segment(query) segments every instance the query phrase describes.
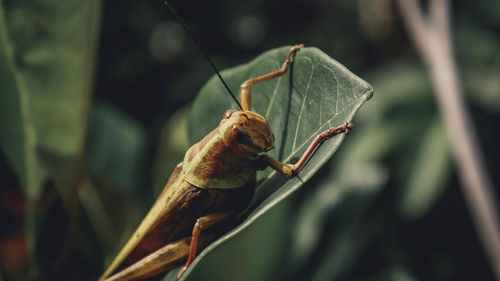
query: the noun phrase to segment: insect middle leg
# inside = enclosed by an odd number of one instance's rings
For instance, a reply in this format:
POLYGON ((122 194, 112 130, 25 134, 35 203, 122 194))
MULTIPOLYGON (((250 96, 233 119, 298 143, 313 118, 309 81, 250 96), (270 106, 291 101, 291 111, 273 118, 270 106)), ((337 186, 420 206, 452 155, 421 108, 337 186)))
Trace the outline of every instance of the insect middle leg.
POLYGON ((228 218, 235 213, 232 212, 224 212, 220 213, 214 213, 198 218, 193 228, 190 247, 188 259, 185 265, 178 275, 179 279, 187 269, 189 265, 193 262, 196 256, 197 249, 201 231, 206 229, 228 218))
POLYGON ((283 174, 290 176, 294 176, 298 174, 298 173, 310 157, 312 154, 323 141, 332 137, 337 134, 342 133, 348 133, 355 126, 351 123, 345 122, 343 125, 336 127, 331 128, 319 134, 309 146, 299 160, 294 164, 289 164, 281 162, 265 154, 260 156, 263 161, 272 168, 277 171, 283 174))
POLYGON ((305 46, 301 44, 300 45, 296 45, 291 48, 289 52, 285 61, 280 69, 276 71, 262 75, 258 77, 250 79, 246 81, 240 86, 241 92, 241 97, 242 109, 247 111, 251 111, 251 88, 253 84, 271 79, 280 76, 285 73, 288 68, 290 67, 293 62, 293 54, 305 46))

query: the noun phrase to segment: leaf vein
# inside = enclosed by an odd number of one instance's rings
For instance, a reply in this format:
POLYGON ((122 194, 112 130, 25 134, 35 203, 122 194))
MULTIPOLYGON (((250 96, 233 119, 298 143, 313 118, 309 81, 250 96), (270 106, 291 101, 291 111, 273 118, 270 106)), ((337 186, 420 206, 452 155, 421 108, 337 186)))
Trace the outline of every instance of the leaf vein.
MULTIPOLYGON (((296 153, 301 149, 303 148, 305 144, 309 143, 312 139, 314 137, 321 132, 321 126, 319 129, 312 133, 310 137, 301 144, 297 149, 293 150, 292 151, 282 162, 287 163, 292 157, 296 153)), ((340 112, 338 112, 328 120, 325 123, 325 124, 330 122, 341 113, 346 110, 349 106, 353 104, 362 98, 369 95, 372 91, 370 90, 358 97, 344 107, 340 112)), ((257 187, 258 190, 260 186, 261 186, 276 174, 276 171, 273 170, 268 176, 261 181, 257 187)))
MULTIPOLYGON (((265 116, 266 120, 268 118, 271 111, 271 109, 274 103, 275 98, 276 98, 280 83, 281 83, 282 77, 281 75, 280 77, 279 77, 274 89, 273 94, 271 98, 268 106, 266 110, 265 116)), ((279 62, 277 60, 273 61, 279 66, 279 62)))
POLYGON ((305 103, 307 99, 310 87, 310 83, 311 83, 314 71, 316 65, 313 65, 311 71, 310 78, 309 76, 308 82, 304 96, 302 103, 300 112, 298 118, 295 133, 294 139, 292 147, 292 151, 294 151, 298 134, 298 130, 299 130, 303 112, 305 107, 305 103))

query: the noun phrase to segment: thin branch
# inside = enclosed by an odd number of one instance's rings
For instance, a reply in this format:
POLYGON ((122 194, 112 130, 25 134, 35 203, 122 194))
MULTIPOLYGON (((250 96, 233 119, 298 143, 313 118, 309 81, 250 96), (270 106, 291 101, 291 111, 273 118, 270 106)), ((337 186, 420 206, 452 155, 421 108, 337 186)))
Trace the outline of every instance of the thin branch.
POLYGON ((416 0, 397 0, 400 11, 410 35, 430 71, 437 99, 447 130, 463 191, 466 202, 483 247, 497 280, 500 281, 500 227, 493 186, 486 169, 474 126, 464 100, 458 77, 456 65, 453 56, 449 23, 449 0, 431 0, 430 5, 430 19, 425 19, 416 0))
POLYGON ((417 1, 407 1, 403 0, 398 2, 399 8, 403 16, 403 20, 410 34, 412 39, 417 47, 424 57, 428 57, 427 52, 427 47, 425 41, 426 36, 427 32, 427 23, 425 17, 422 12, 418 5, 417 1))

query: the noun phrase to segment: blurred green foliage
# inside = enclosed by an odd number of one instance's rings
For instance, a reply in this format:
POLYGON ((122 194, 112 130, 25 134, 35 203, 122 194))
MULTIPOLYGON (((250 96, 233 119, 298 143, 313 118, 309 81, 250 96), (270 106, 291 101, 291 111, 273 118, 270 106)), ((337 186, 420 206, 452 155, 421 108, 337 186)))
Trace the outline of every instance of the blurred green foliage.
MULTIPOLYGON (((189 142, 185 130, 187 108, 213 71, 160 1, 29 1, 0 0, 0 163, 2 183, 0 189, 0 279, 5 280, 92 280, 100 274, 148 210, 175 164, 181 160, 189 142)), ((407 38, 393 3, 389 0, 329 1, 193 1, 172 2, 221 69, 247 62, 270 48, 298 43, 319 48, 371 83, 376 91, 375 98, 362 108, 354 121, 356 128, 336 154, 305 186, 271 209, 238 235, 204 257, 190 275, 191 280, 493 280, 463 200, 442 122, 436 106, 428 75, 407 38)), ((500 25, 498 0, 453 1, 453 37, 459 72, 494 182, 499 183, 498 173, 500 130, 500 25)))

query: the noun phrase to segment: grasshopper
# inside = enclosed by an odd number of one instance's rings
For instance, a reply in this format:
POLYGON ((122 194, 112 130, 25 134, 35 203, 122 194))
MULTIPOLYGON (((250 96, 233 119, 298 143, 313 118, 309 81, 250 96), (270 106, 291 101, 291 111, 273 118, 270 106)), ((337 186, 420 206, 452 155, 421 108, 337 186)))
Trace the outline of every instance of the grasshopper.
POLYGON ((227 224, 231 225, 235 218, 242 214, 251 201, 254 193, 257 171, 270 167, 280 173, 291 177, 296 176, 318 146, 325 140, 339 133, 346 133, 353 128, 353 124, 346 122, 340 126, 331 128, 318 135, 295 164, 283 163, 264 153, 273 149, 274 135, 266 119, 251 110, 252 85, 283 75, 292 64, 294 55, 304 45, 296 45, 291 48, 280 69, 245 81, 240 87, 241 105, 227 87, 216 68, 212 65, 240 109, 230 109, 225 111, 218 127, 189 149, 186 153, 183 161, 177 165, 157 200, 133 235, 99 280, 137 280, 152 277, 181 264, 185 261, 185 265, 178 275, 179 279, 195 258, 198 249, 203 247, 227 231, 227 224))

